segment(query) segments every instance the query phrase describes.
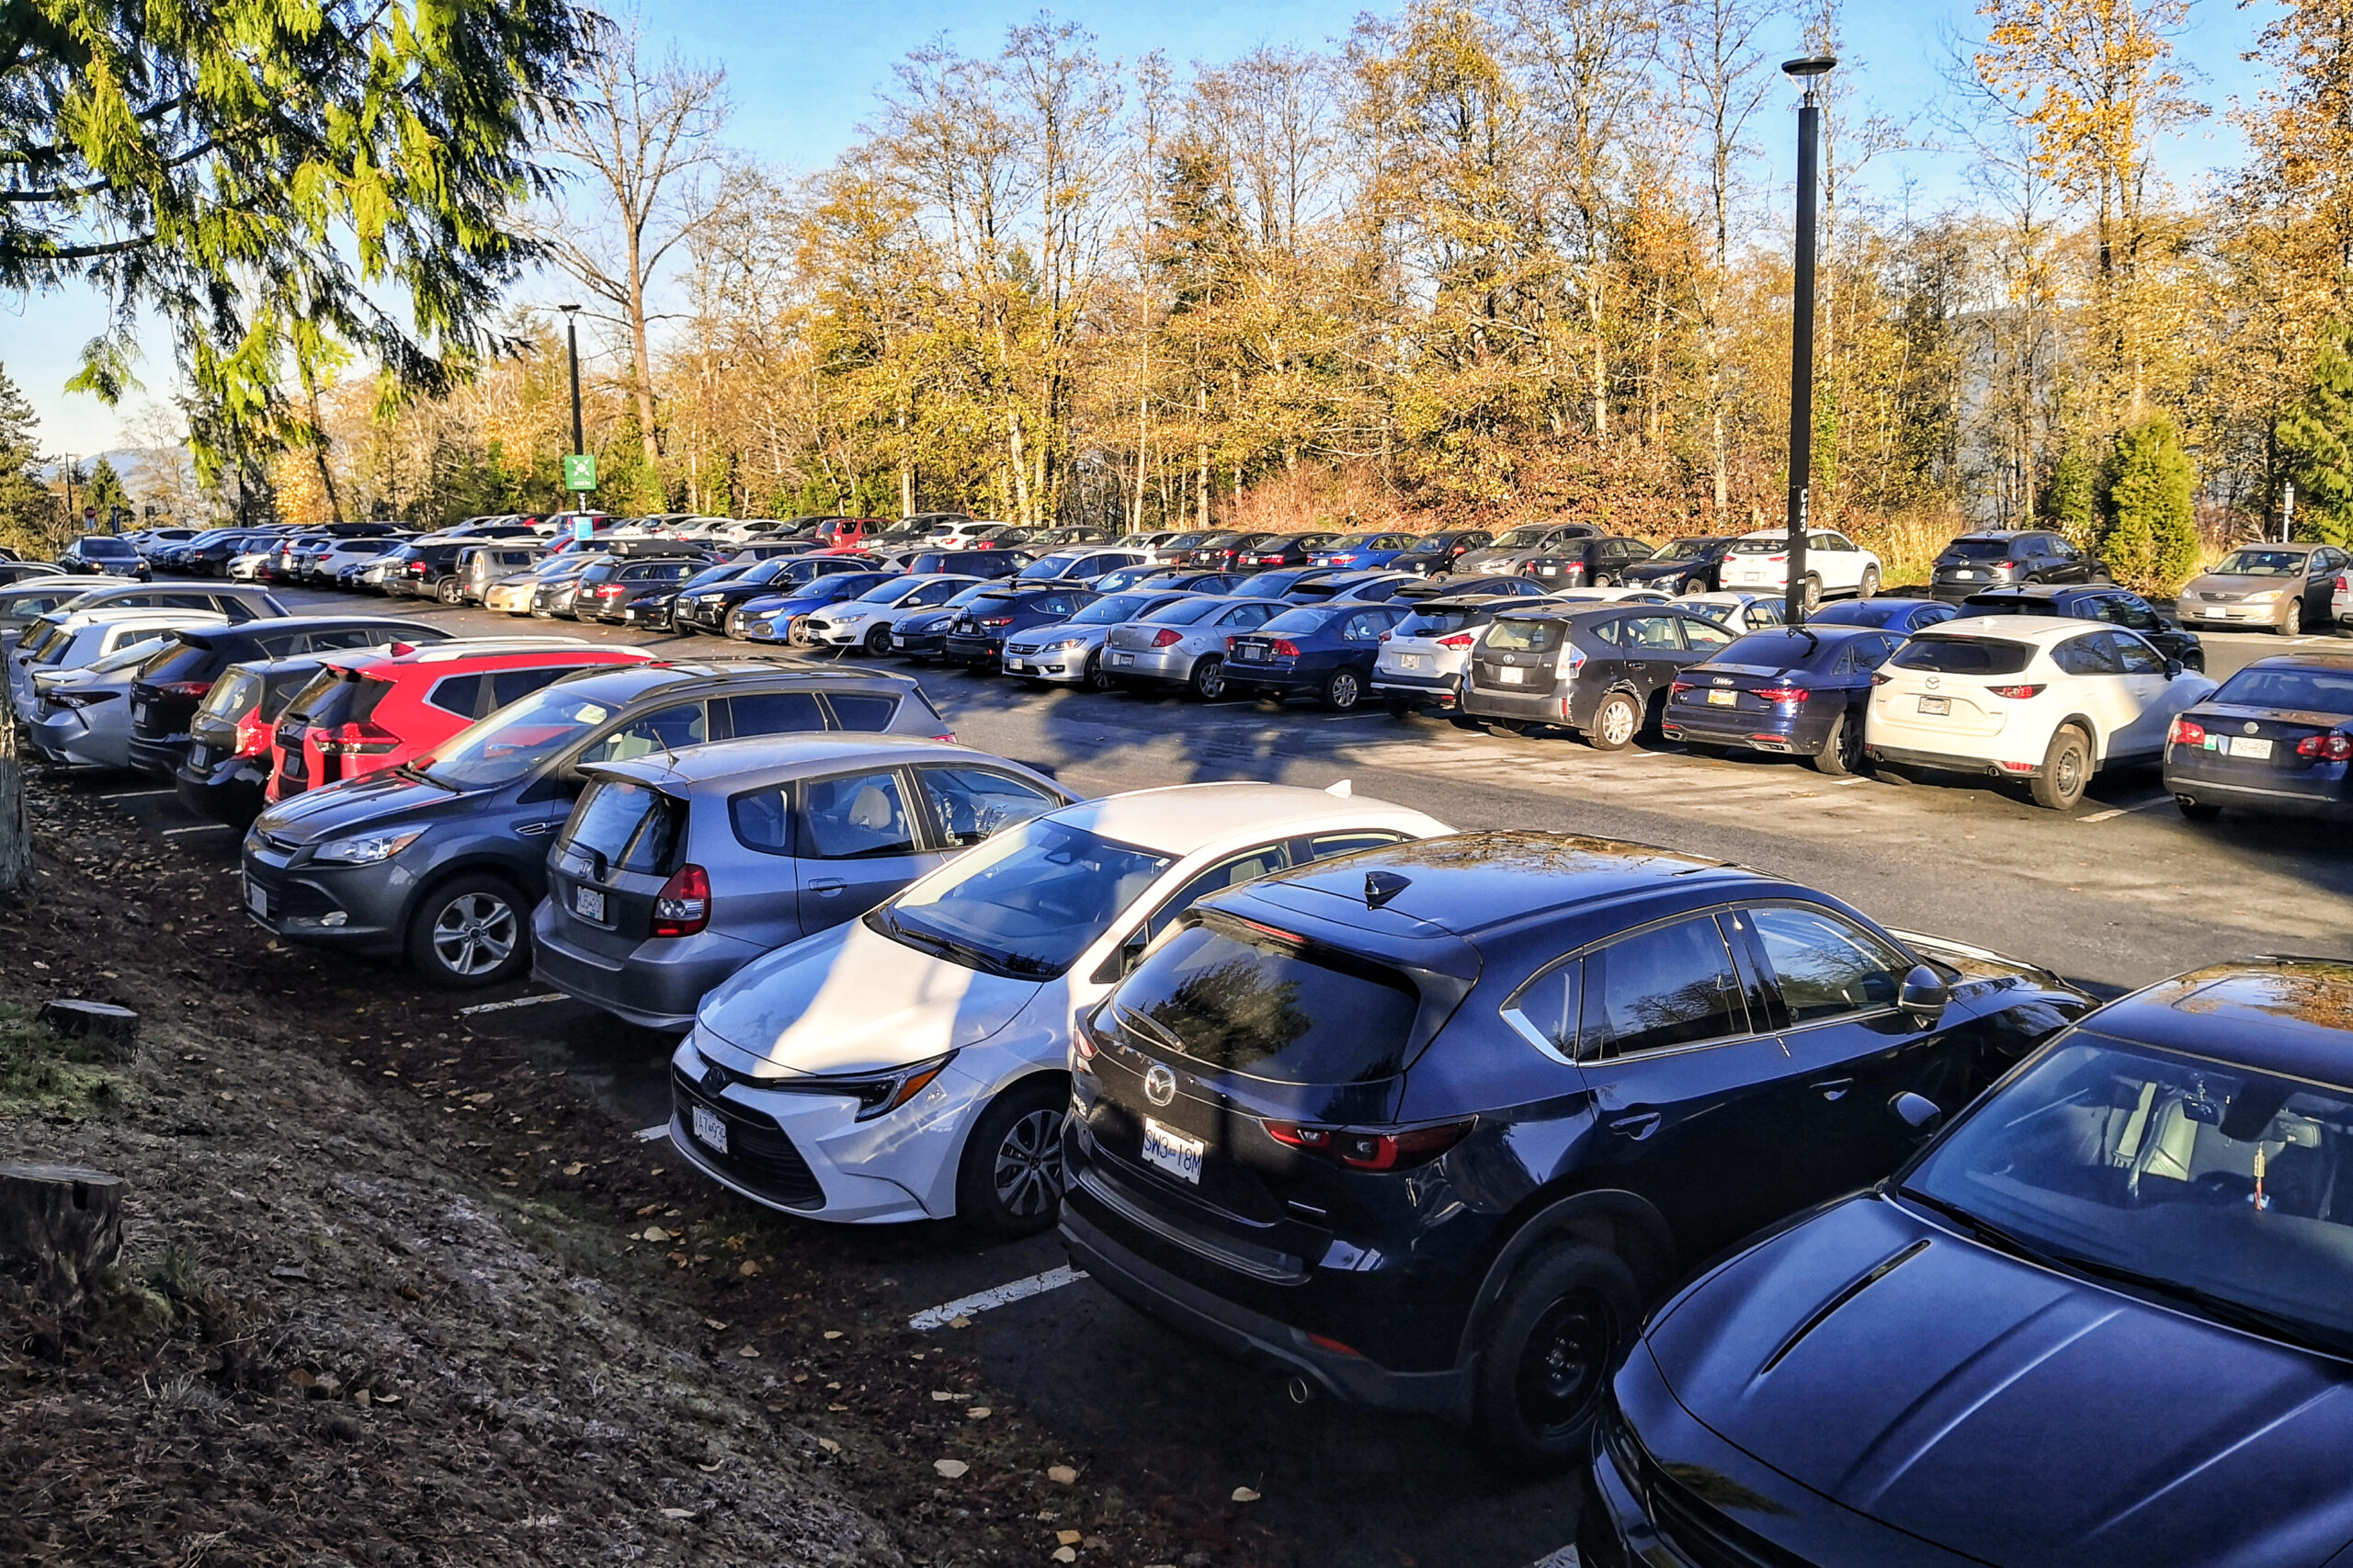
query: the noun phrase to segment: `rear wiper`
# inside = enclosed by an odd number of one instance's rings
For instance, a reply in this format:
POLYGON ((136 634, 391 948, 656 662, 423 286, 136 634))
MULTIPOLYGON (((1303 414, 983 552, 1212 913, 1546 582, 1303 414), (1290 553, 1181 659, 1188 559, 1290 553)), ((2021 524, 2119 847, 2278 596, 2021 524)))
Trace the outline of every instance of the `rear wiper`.
POLYGON ((1169 1029, 1146 1015, 1130 1007, 1115 1005, 1112 1010, 1115 1017, 1126 1028, 1154 1041, 1165 1050, 1181 1054, 1184 1051, 1184 1042, 1169 1029))

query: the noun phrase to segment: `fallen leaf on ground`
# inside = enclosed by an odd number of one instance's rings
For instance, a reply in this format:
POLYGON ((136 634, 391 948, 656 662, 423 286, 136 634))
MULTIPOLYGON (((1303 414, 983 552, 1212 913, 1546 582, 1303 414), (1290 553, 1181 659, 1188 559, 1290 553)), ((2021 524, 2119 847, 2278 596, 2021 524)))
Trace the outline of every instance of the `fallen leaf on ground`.
POLYGON ((1256 1491, 1245 1486, 1236 1488, 1232 1494, 1232 1501, 1238 1503, 1251 1503, 1260 1500, 1261 1494, 1256 1491))
POLYGON ((842 1446, 838 1441, 828 1437, 822 1437, 817 1440, 820 1447, 828 1452, 837 1454, 842 1451, 842 1446))
POLYGON ((741 1276, 747 1277, 753 1277, 758 1275, 760 1271, 760 1266, 755 1261, 747 1259, 739 1264, 738 1271, 741 1276))
POLYGON ((1051 1555, 1051 1561, 1064 1563, 1074 1562, 1077 1558, 1077 1551, 1074 1546, 1064 1545, 1058 1548, 1051 1555))
POLYGON ((1049 1468, 1046 1473, 1051 1481, 1063 1484, 1074 1484, 1078 1478, 1078 1471, 1073 1467, 1065 1465, 1056 1465, 1049 1468))
POLYGON ((686 1519, 694 1517, 694 1510, 683 1508, 665 1508, 660 1511, 664 1517, 676 1519, 686 1519))
POLYGON ((950 1320, 949 1326, 956 1329, 962 1329, 970 1327, 972 1320, 967 1316, 960 1315, 950 1320))
POLYGON ((1082 1531, 1064 1529, 1057 1532, 1056 1539, 1061 1545, 1074 1546, 1080 1543, 1083 1538, 1082 1531))
POLYGON ((568 1177, 574 1177, 581 1175, 585 1167, 581 1164, 576 1162, 563 1166, 562 1174, 568 1177))
POLYGON ((714 1331, 722 1331, 729 1326, 726 1322, 713 1318, 705 1318, 705 1326, 714 1331))
POLYGON ((835 1330, 824 1331, 823 1338, 829 1341, 841 1339, 845 1336, 843 1331, 835 1330))
POLYGON ((747 1345, 741 1347, 737 1353, 741 1358, 758 1358, 761 1353, 756 1346, 747 1345))
POLYGON ((704 1473, 715 1472, 722 1467, 724 1460, 706 1464, 701 1464, 695 1466, 699 1471, 704 1473))
POLYGON ((970 1467, 965 1461, 950 1459, 943 1459, 935 1461, 935 1470, 942 1478, 958 1479, 966 1474, 970 1467))
POLYGON ((968 1409, 967 1414, 969 1419, 983 1419, 992 1416, 994 1412, 992 1407, 976 1405, 968 1409))

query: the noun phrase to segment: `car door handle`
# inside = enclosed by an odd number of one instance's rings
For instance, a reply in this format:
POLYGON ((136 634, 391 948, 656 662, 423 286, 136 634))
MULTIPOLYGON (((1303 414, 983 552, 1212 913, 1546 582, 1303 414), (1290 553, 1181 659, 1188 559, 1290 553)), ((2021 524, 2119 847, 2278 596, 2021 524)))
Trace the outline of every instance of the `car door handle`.
POLYGON ((529 836, 537 836, 543 835, 554 830, 556 824, 549 822, 527 822, 517 825, 514 829, 517 834, 529 836))
POLYGON ((1849 1077, 1818 1082, 1810 1086, 1826 1100, 1835 1102, 1843 1098, 1853 1088, 1855 1080, 1849 1077))
POLYGON ((846 891, 847 884, 845 880, 835 878, 817 879, 808 884, 811 890, 825 897, 832 897, 846 891))
POLYGON ((1621 1113, 1608 1119, 1604 1124, 1608 1130, 1636 1142, 1644 1141, 1657 1131, 1663 1120, 1662 1113, 1655 1110, 1640 1110, 1621 1113))

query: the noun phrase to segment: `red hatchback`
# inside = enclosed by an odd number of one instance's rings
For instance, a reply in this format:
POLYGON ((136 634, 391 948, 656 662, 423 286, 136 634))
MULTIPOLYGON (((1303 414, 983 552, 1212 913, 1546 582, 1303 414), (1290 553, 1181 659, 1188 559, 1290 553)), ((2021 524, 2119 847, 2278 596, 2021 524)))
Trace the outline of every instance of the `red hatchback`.
POLYGON ((483 717, 578 670, 651 659, 642 649, 592 644, 571 639, 506 638, 448 642, 395 653, 349 654, 333 659, 282 710, 272 739, 272 774, 266 793, 272 801, 393 767, 429 754, 444 741, 483 717))

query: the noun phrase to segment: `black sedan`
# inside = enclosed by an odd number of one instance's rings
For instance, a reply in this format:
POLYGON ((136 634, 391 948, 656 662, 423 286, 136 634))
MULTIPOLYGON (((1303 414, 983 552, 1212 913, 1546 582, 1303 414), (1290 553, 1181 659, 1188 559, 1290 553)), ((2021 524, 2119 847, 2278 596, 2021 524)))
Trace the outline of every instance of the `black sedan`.
POLYGON ((1958 613, 1964 617, 2003 614, 2061 616, 2105 621, 2138 631, 2165 655, 2194 672, 2203 672, 2206 656, 2200 638, 2160 615, 2147 601, 2132 591, 2109 585, 2088 586, 2037 585, 1992 589, 1971 595, 1961 601, 1958 613))
POLYGON ((1932 562, 1930 590, 1935 597, 1959 599, 1990 586, 2037 584, 2080 584, 2109 581, 2107 567, 2062 536, 2039 530, 1964 534, 1951 540, 1932 562))
POLYGON ((1964 1105, 1979 1087, 2089 1006, 2089 999, 2038 969, 1885 930, 1826 892, 1680 852, 1564 835, 1506 831, 1438 838, 1276 873, 1202 900, 1076 1032, 1063 1233, 1074 1260, 1106 1289, 1182 1330, 1358 1403, 1455 1416, 1505 1463, 1531 1468, 1574 1463, 1647 1306, 1699 1261, 1757 1228, 1885 1176, 1913 1152, 1912 1121, 1964 1105))
POLYGON ((1961 612, 1951 605, 1931 599, 1881 597, 1866 599, 1843 599, 1825 604, 1806 615, 1805 624, 1815 627, 1836 626, 1871 627, 1892 631, 1906 636, 1958 617, 1961 612))
POLYGON ((1314 564, 1319 552, 1336 537, 1329 533, 1304 533, 1263 540, 1236 553, 1233 564, 1236 570, 1258 572, 1314 564))
POLYGON ((1652 556, 1652 547, 1643 540, 1621 535, 1569 540, 1531 553, 1521 568, 1522 573, 1550 590, 1593 586, 1615 586, 1624 582, 1627 571, 1652 556))
POLYGON ((2164 753, 2164 783, 2184 814, 2195 820, 2211 820, 2225 807, 2264 814, 2353 818, 2353 654, 2313 653, 2273 656, 2256 661, 2235 673, 2215 691, 2175 718, 2164 753))
POLYGON ((1409 612, 1404 605, 1341 603, 1302 607, 1275 617, 1255 631, 1230 638, 1223 668, 1229 691, 1240 696, 1271 697, 1279 701, 1295 695, 1314 694, 1327 710, 1339 714, 1355 710, 1370 688, 1382 635, 1409 612))
POLYGON ((1677 595, 1720 590, 1722 557, 1734 536, 1688 536, 1674 539, 1624 570, 1620 579, 1625 585, 1654 587, 1677 595))
POLYGON ((1465 669, 1457 722, 1492 722, 1506 728, 1564 728, 1577 732, 1597 750, 1623 750, 1654 721, 1670 687, 1686 667, 1710 658, 1733 644, 1733 634, 1708 617, 1670 606, 1601 603, 1552 608, 1540 605, 1506 610, 1481 633, 1465 669))
POLYGON ((2109 1004, 2052 1040, 1896 1176, 1725 1260, 1662 1307, 1615 1381, 1578 1534, 1582 1562, 1598 1568, 1739 1562, 1843 1568, 2167 1564, 2174 1568, 2319 1568, 2353 1550, 2353 1205, 2339 1201, 2339 1173, 2353 1164, 2353 965, 2278 958, 2196 971, 2109 1004))
POLYGON ((965 604, 944 628, 942 657, 977 668, 998 669, 1007 635, 1066 620, 1101 596, 1088 589, 1068 585, 1034 588, 996 585, 965 604))
POLYGON ((1001 583, 985 580, 964 588, 938 608, 917 611, 901 617, 892 624, 890 650, 925 664, 944 654, 949 627, 961 617, 967 608, 983 597, 1001 595, 1005 590, 1001 583))
POLYGON ((1391 568, 1429 577, 1449 572, 1462 556, 1492 542, 1494 535, 1486 529, 1440 530, 1417 536, 1387 563, 1391 568))
POLYGON ((1229 591, 1236 597, 1287 598, 1300 584, 1342 574, 1346 568, 1302 566, 1231 575, 1232 586, 1229 591))
POLYGON ((1239 563, 1243 554, 1262 545, 1271 544, 1283 536, 1266 532, 1245 533, 1226 531, 1209 534, 1185 553, 1184 563, 1197 568, 1232 572, 1250 570, 1239 563))
POLYGON ((1682 672, 1672 683, 1662 727, 1665 736, 1701 750, 1747 750, 1801 756, 1824 774, 1842 777, 1860 770, 1864 760, 1864 732, 1873 674, 1904 639, 1871 628, 1810 627, 1754 632, 1682 672))

